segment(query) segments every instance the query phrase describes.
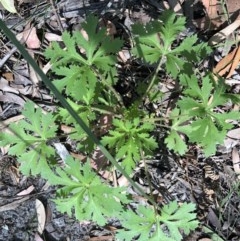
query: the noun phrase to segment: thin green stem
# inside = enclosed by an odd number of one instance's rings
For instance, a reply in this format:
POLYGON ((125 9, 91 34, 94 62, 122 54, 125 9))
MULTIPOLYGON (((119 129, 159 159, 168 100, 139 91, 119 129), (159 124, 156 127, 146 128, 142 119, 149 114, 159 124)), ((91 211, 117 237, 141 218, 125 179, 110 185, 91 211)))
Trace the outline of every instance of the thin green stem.
MULTIPOLYGON (((143 161, 144 165, 144 169, 147 180, 149 187, 150 191, 150 195, 152 199, 153 200, 154 200, 153 191, 153 190, 150 177, 147 165, 142 149, 140 150, 141 158, 143 161)), ((157 215, 158 213, 157 209, 158 211, 157 205, 154 204, 153 206, 155 214, 157 215)))
MULTIPOLYGON (((102 108, 94 107, 91 106, 91 110, 93 110, 102 114, 105 114, 112 115, 116 116, 116 114, 114 112, 103 109, 102 108)), ((118 116, 120 117, 121 116, 117 115, 118 116)))
POLYGON ((226 21, 230 24, 231 22, 230 21, 230 17, 227 5, 226 0, 220 0, 222 9, 225 16, 226 21))
POLYGON ((144 94, 143 98, 144 98, 148 95, 155 83, 155 81, 157 77, 159 71, 163 63, 164 55, 163 55, 159 61, 156 68, 154 73, 149 84, 147 89, 145 93, 144 94))
MULTIPOLYGON (((150 118, 146 117, 142 119, 142 122, 147 122, 145 123, 152 122, 152 123, 160 121, 173 120, 177 118, 188 116, 190 117, 189 118, 189 119, 193 117, 194 116, 190 116, 188 115, 190 114, 180 114, 182 115, 178 115, 169 117, 164 117, 150 118)), ((168 126, 162 125, 163 127, 167 127, 168 126)))
MULTIPOLYGON (((121 107, 125 108, 125 106, 122 99, 121 95, 116 91, 112 85, 108 83, 102 75, 95 69, 92 70, 95 72, 96 76, 100 76, 101 81, 113 94, 121 106, 121 107)), ((110 75, 112 74, 110 73, 109 73, 110 75)), ((114 77, 112 76, 111 76, 112 78, 114 77)))
POLYGON ((121 106, 121 107, 125 108, 121 95, 109 84, 107 83, 108 82, 103 79, 105 78, 101 79, 101 81, 106 87, 107 85, 107 87, 114 95, 121 106))

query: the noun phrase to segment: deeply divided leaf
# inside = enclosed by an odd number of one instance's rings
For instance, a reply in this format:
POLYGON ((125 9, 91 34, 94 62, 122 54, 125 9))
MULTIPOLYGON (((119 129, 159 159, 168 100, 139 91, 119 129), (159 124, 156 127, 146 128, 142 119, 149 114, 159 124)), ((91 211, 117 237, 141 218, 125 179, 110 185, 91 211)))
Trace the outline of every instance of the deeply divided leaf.
POLYGON ((66 161, 66 167, 62 169, 57 167, 56 174, 49 177, 49 182, 54 185, 60 185, 59 193, 59 197, 54 200, 58 208, 61 212, 65 212, 72 217, 72 212, 74 212, 74 216, 79 220, 91 220, 100 225, 104 225, 107 221, 106 217, 117 217, 121 213, 122 209, 121 203, 127 204, 129 201, 125 193, 125 188, 113 188, 101 181, 97 174, 92 171, 89 162, 82 164, 79 160, 75 160, 70 157, 66 161))
POLYGON ((136 164, 136 162, 140 160, 141 156, 141 151, 145 152, 145 154, 151 153, 151 151, 157 148, 157 144, 153 137, 150 136, 149 131, 153 130, 154 126, 148 123, 140 123, 140 118, 134 118, 132 122, 128 120, 124 121, 116 119, 113 122, 115 129, 109 132, 109 135, 102 138, 102 144, 107 145, 115 151, 117 159, 122 160, 122 164, 128 173, 131 173, 136 164))
POLYGON ((136 211, 136 213, 132 211, 127 211, 121 219, 122 224, 125 230, 120 230, 116 235, 119 240, 124 241, 129 241, 134 240, 143 241, 147 240, 156 241, 160 240, 163 241, 179 241, 183 238, 181 230, 186 234, 188 234, 198 226, 198 221, 196 221, 196 215, 197 214, 193 213, 195 209, 195 205, 190 203, 190 204, 185 203, 181 206, 178 206, 177 202, 174 201, 162 207, 161 214, 156 214, 152 208, 150 207, 139 206, 136 211))
POLYGON ((115 78, 117 73, 115 65, 117 58, 116 54, 120 49, 122 45, 122 41, 118 39, 113 39, 107 35, 106 28, 104 27, 100 27, 98 23, 98 18, 91 15, 86 18, 86 22, 82 24, 83 30, 74 32, 72 36, 66 32, 63 33, 62 39, 66 47, 65 49, 60 48, 57 43, 53 43, 52 46, 45 51, 45 56, 50 59, 53 64, 53 71, 58 75, 63 78, 54 82, 60 91, 66 88, 66 93, 79 100, 81 100, 85 94, 92 92, 93 95, 94 93, 96 82, 102 80, 107 81, 110 85, 115 84, 116 80, 115 78))
POLYGON ((49 113, 43 114, 40 108, 35 109, 33 102, 26 102, 24 109, 22 112, 25 118, 24 120, 20 120, 18 124, 13 123, 9 127, 10 132, 1 133, 0 140, 1 138, 0 145, 3 146, 10 144, 9 154, 16 155, 18 158, 18 160, 21 164, 20 168, 23 174, 28 175, 35 175, 41 173, 41 175, 45 177, 49 174, 50 170, 48 160, 55 155, 55 149, 48 144, 49 140, 56 137, 56 133, 57 127, 54 122, 55 118, 52 114, 49 113))

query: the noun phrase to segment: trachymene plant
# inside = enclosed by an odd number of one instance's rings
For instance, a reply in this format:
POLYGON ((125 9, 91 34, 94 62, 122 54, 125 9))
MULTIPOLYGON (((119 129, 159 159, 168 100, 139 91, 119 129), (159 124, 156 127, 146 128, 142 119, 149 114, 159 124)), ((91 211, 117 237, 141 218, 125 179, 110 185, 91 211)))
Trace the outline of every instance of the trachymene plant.
MULTIPOLYGON (((200 60, 210 52, 210 48, 204 43, 197 44, 197 36, 193 35, 184 39, 178 46, 174 46, 179 33, 184 30, 185 18, 176 16, 172 11, 165 11, 159 20, 153 21, 145 26, 139 24, 133 25, 133 37, 134 45, 131 53, 142 62, 150 64, 155 69, 146 82, 147 88, 137 100, 129 107, 125 106, 121 96, 115 88, 118 78, 116 66, 118 52, 122 47, 123 41, 119 39, 113 39, 106 34, 106 28, 98 26, 98 18, 91 15, 87 17, 86 22, 82 26, 84 31, 75 32, 71 35, 65 31, 62 37, 65 48, 61 48, 58 43, 53 43, 51 47, 46 50, 45 55, 52 62, 52 70, 56 79, 52 82, 66 97, 69 104, 87 125, 91 129, 95 132, 100 119, 105 115, 111 116, 112 121, 109 125, 108 130, 99 137, 112 154, 128 174, 132 174, 134 169, 139 161, 152 155, 158 146, 154 133, 158 125, 162 126, 166 134, 165 144, 171 150, 182 155, 187 151, 187 144, 182 137, 187 136, 190 142, 199 144, 208 156, 215 152, 217 144, 222 142, 228 130, 233 126, 230 121, 240 118, 239 112, 217 113, 217 108, 230 100, 237 100, 236 96, 227 94, 227 88, 221 80, 215 81, 210 73, 200 78, 196 68, 196 62, 200 60), (143 106, 149 100, 160 101, 158 85, 160 81, 158 72, 163 69, 180 84, 179 99, 165 118, 155 118, 154 113, 149 113, 143 106)), ((31 102, 27 102, 22 113, 25 119, 9 126, 11 133, 0 133, 0 146, 10 145, 9 154, 16 155, 21 165, 20 168, 24 175, 34 175, 39 174, 48 180, 50 184, 60 186, 55 202, 59 210, 75 216, 78 220, 89 219, 101 225, 106 224, 109 217, 117 217, 121 222, 123 229, 119 229, 116 235, 116 239, 130 241, 134 238, 140 241, 150 240, 179 241, 183 239, 183 233, 188 234, 197 227, 198 223, 194 209, 194 204, 183 203, 180 207, 175 200, 160 208, 153 200, 150 195, 147 206, 140 206, 134 210, 128 208, 135 199, 128 194, 126 188, 114 187, 102 180, 91 167, 89 161, 82 163, 69 156, 65 161, 65 167, 54 166, 57 156, 54 147, 49 144, 51 140, 57 137, 57 125, 64 123, 72 127, 72 133, 68 135, 78 143, 78 149, 84 147, 85 154, 89 157, 94 148, 88 137, 66 110, 60 106, 55 113, 44 113, 31 102)))

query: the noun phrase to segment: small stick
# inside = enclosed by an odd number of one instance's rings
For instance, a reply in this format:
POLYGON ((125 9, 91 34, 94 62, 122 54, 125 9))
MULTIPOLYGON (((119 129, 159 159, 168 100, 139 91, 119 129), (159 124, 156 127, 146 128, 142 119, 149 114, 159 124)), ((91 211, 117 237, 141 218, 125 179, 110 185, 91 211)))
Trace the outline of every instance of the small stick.
POLYGON ((5 63, 17 49, 15 46, 4 56, 5 57, 1 59, 0 62, 0 68, 2 68, 2 67, 5 63))
POLYGON ((60 29, 62 33, 64 30, 64 29, 62 25, 61 21, 56 8, 53 2, 53 0, 50 0, 50 2, 51 4, 55 15, 60 29))

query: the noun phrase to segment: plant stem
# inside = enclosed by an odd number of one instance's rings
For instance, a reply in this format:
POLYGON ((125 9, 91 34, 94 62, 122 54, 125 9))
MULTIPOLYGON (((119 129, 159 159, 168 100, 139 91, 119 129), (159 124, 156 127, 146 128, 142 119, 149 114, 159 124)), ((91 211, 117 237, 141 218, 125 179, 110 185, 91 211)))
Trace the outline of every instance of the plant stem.
POLYGON ((154 85, 156 79, 159 71, 163 63, 164 55, 163 55, 159 61, 156 68, 152 78, 151 79, 151 80, 145 93, 144 92, 143 98, 145 98, 149 93, 154 85))
POLYGON ((96 111, 102 114, 105 114, 117 116, 116 115, 114 112, 103 109, 102 108, 94 107, 91 106, 91 110, 96 111))
POLYGON ((108 82, 103 79, 105 78, 102 78, 101 81, 104 85, 108 87, 108 88, 114 95, 118 101, 121 106, 121 107, 125 107, 121 96, 111 85, 107 83, 108 82))
MULTIPOLYGON (((100 73, 95 69, 92 70, 95 72, 96 76, 100 76, 101 81, 113 94, 114 95, 121 106, 121 107, 125 108, 125 106, 122 99, 121 95, 106 81, 105 82, 105 78, 101 75, 103 74, 100 73)), ((109 73, 111 76, 113 78, 112 74, 110 73, 109 73)))
MULTIPOLYGON (((153 190, 150 177, 149 174, 148 168, 146 162, 142 149, 140 150, 141 158, 143 161, 144 165, 144 169, 147 179, 147 180, 149 186, 150 192, 150 196, 152 200, 154 200, 153 191, 153 190)), ((158 211, 157 213, 157 208, 156 204, 153 204, 154 211, 157 216, 158 211)))

